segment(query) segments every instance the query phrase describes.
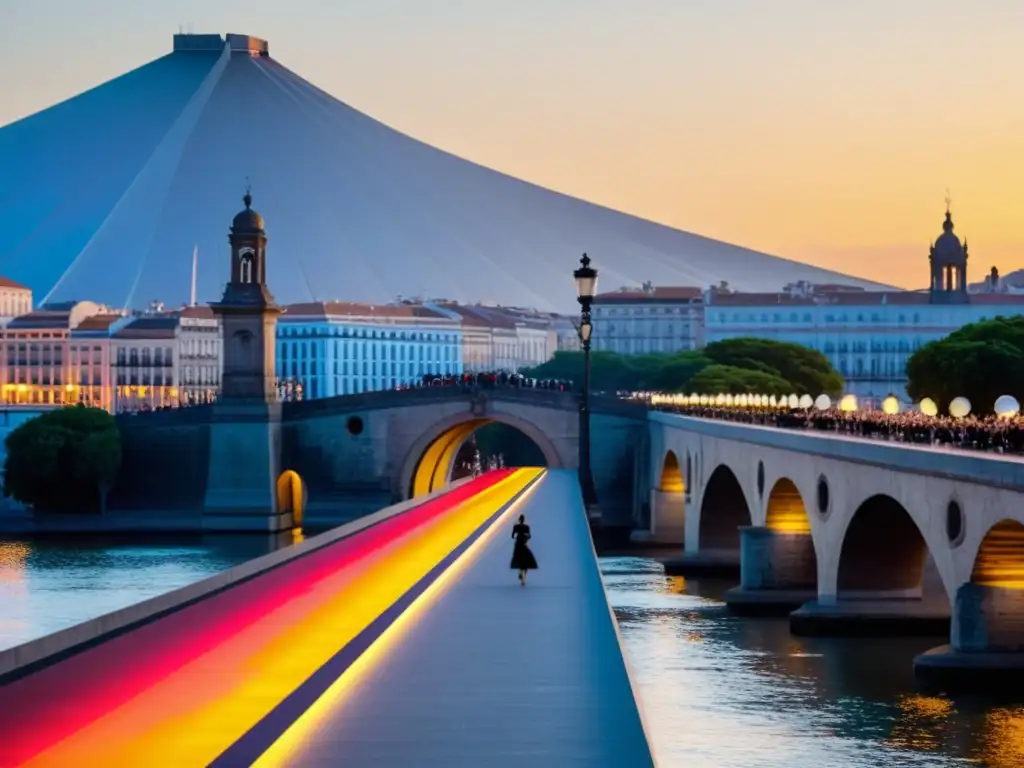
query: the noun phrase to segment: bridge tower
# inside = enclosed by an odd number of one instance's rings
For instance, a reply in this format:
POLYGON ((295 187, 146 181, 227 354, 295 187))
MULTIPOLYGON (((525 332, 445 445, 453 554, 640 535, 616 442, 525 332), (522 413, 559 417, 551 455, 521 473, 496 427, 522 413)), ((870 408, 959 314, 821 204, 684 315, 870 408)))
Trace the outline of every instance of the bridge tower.
POLYGON ((231 251, 229 276, 221 301, 210 305, 220 321, 223 337, 223 369, 219 400, 213 407, 210 425, 210 457, 204 509, 204 527, 211 529, 253 529, 274 531, 292 527, 291 513, 278 513, 275 489, 281 466, 281 408, 275 388, 275 356, 276 324, 281 311, 266 285, 267 238, 262 217, 252 209, 252 198, 248 189, 243 199, 246 208, 234 217, 229 236, 231 251))

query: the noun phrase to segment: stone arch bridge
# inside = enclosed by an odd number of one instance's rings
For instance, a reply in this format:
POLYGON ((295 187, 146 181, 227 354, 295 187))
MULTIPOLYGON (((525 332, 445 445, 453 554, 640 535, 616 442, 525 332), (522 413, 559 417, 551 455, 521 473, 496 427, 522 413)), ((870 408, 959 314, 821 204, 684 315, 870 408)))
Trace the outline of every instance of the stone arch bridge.
MULTIPOLYGON (((464 389, 453 386, 408 390, 375 392, 306 401, 264 404, 228 403, 118 417, 124 442, 124 463, 111 500, 111 506, 185 515, 202 515, 205 528, 278 528, 291 526, 277 499, 275 480, 287 469, 298 474, 306 487, 306 523, 332 523, 362 515, 412 496, 430 492, 447 482, 459 447, 482 425, 498 422, 519 430, 537 445, 551 468, 578 468, 579 427, 577 393, 527 388, 464 389)), ((592 459, 606 525, 629 528, 637 504, 636 456, 646 453, 646 410, 610 397, 592 399, 592 459)))
POLYGON ((1024 460, 1014 456, 921 446, 654 413, 650 417, 650 455, 646 472, 650 517, 640 522, 649 538, 680 547, 682 571, 739 571, 741 586, 731 597, 738 605, 777 604, 791 611, 794 631, 818 633, 844 632, 856 624, 859 631, 876 619, 890 619, 886 631, 905 630, 916 622, 925 635, 944 625, 956 650, 1024 650, 1024 460))

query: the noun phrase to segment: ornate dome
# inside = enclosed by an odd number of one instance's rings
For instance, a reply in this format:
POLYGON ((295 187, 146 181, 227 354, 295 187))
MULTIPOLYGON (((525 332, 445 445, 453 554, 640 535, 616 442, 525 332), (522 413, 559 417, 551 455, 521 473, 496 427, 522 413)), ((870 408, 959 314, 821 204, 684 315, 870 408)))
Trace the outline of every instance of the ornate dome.
POLYGON ((250 193, 246 192, 243 201, 245 205, 245 209, 234 217, 232 227, 232 231, 237 234, 250 232, 251 233, 261 233, 264 229, 264 222, 261 215, 251 209, 252 198, 250 193))
POLYGON ((940 263, 962 263, 966 257, 966 250, 957 236, 954 232, 954 225, 951 217, 951 213, 947 210, 943 227, 943 234, 939 236, 931 250, 933 260, 940 263))

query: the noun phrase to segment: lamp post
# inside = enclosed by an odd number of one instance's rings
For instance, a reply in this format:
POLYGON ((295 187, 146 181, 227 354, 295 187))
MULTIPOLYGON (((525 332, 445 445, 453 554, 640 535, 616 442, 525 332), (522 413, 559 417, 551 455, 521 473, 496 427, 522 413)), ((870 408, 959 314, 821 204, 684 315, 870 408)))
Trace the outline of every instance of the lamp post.
POLYGON ((590 385, 591 371, 590 356, 592 329, 591 308, 596 291, 598 271, 590 266, 591 261, 585 253, 580 260, 580 266, 574 272, 578 301, 581 307, 581 319, 577 330, 584 357, 584 368, 583 389, 579 407, 580 425, 580 456, 579 477, 583 499, 589 517, 593 514, 597 501, 593 480, 591 461, 590 412, 590 385))

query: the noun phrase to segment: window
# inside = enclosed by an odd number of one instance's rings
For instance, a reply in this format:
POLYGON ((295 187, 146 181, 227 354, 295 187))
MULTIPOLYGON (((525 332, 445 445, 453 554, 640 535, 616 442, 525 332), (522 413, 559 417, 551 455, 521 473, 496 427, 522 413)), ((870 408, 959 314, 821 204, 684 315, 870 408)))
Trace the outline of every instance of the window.
POLYGON ((243 253, 240 258, 240 283, 252 283, 252 271, 253 265, 251 253, 243 253))

